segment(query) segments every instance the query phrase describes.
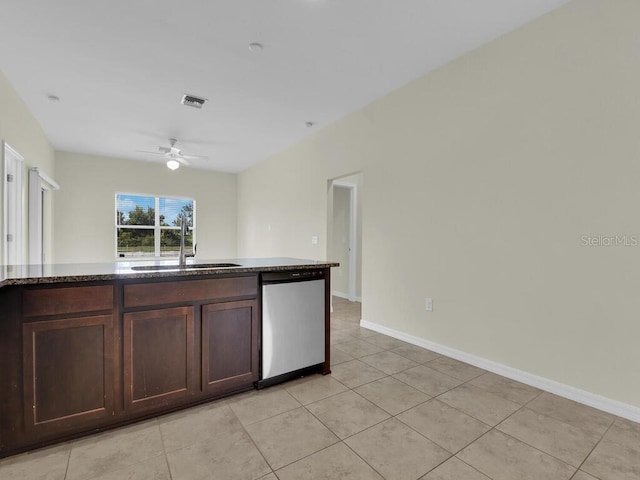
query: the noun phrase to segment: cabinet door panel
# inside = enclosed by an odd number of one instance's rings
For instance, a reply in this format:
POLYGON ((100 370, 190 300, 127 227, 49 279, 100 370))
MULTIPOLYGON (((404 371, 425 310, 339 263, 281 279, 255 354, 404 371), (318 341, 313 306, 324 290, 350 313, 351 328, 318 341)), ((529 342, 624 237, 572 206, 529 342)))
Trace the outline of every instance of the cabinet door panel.
POLYGON ((179 307, 165 309, 124 314, 124 354, 125 408, 145 408, 177 402, 193 393, 194 324, 193 307, 179 307))
POLYGON ((52 429, 82 424, 91 419, 100 419, 112 414, 113 406, 113 317, 109 315, 28 323, 23 326, 24 350, 24 363, 25 415, 27 428, 52 429))
POLYGON ((208 393, 222 393, 248 386, 258 379, 258 361, 259 327, 257 305, 255 299, 250 301, 233 302, 205 305, 202 309, 202 378, 203 390, 208 393))

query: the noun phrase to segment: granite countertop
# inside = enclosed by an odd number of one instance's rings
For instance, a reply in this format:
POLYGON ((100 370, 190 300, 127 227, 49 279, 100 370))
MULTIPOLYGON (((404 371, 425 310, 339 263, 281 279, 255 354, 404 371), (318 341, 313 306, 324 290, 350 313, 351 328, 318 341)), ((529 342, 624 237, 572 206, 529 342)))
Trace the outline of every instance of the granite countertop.
POLYGON ((0 266, 0 287, 12 285, 21 285, 104 280, 195 276, 237 273, 250 273, 337 267, 340 263, 281 257, 279 258, 249 258, 214 260, 188 260, 186 267, 180 268, 177 264, 177 260, 143 261, 126 261, 110 263, 51 264, 37 265, 0 266), (198 265, 220 264, 223 263, 237 264, 239 266, 227 267, 197 268, 198 265), (160 266, 162 270, 137 270, 132 267, 151 267, 160 266))

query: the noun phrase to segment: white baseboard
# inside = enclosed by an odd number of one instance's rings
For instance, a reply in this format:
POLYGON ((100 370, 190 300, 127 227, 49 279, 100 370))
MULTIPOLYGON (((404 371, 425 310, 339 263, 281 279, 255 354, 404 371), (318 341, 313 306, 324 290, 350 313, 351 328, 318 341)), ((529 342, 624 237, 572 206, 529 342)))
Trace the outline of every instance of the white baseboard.
POLYGON ((419 346, 511 379, 580 403, 636 422, 640 422, 640 407, 638 407, 592 393, 549 379, 523 371, 477 356, 439 344, 395 330, 385 326, 363 320, 360 320, 360 326, 378 332, 414 345, 419 346))
MULTIPOLYGON (((345 293, 338 291, 332 290, 332 296, 334 296, 348 300, 349 300, 349 295, 345 293)), ((355 300, 353 301, 360 302, 361 302, 361 297, 355 297, 355 300)))

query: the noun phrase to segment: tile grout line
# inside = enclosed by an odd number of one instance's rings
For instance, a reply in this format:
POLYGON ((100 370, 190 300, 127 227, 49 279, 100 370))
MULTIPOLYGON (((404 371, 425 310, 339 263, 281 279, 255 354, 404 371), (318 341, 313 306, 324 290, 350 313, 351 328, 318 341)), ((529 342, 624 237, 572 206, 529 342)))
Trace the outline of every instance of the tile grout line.
MULTIPOLYGON (((164 449, 164 445, 158 423, 158 417, 154 417, 151 419, 143 420, 143 421, 131 424, 119 426, 112 430, 108 430, 88 435, 85 436, 72 441, 72 445, 74 443, 80 442, 86 439, 97 438, 101 436, 107 436, 118 431, 122 432, 131 428, 135 428, 143 423, 155 423, 158 430, 158 435, 160 438, 162 446, 162 452, 156 455, 153 455, 139 459, 137 461, 106 470, 91 477, 86 478, 86 480, 93 480, 106 474, 131 467, 162 455, 166 455, 164 449)), ((69 474, 68 469, 70 463, 71 449, 69 455, 69 460, 67 466, 67 470, 64 477, 66 480, 69 474)))
MULTIPOLYGON (((589 435, 587 431, 583 430, 582 428, 576 427, 564 421, 549 415, 543 414, 527 406, 548 391, 541 391, 541 393, 521 407, 518 411, 527 408, 537 414, 551 419, 562 424, 576 429, 586 435, 589 435)), ((607 433, 615 423, 616 420, 614 419, 588 453, 581 462, 572 476, 570 480, 576 475, 592 453, 602 441, 607 433)), ((536 447, 525 442, 524 441, 498 430, 498 431, 519 441, 560 461, 575 468, 574 466, 569 464, 565 461, 560 459, 551 453, 545 452, 536 447)), ((514 413, 496 425, 496 427, 505 421, 517 412, 514 413)), ((601 410, 594 409, 599 412, 601 410)), ((595 477, 594 475, 588 474, 595 477)))
MULTIPOLYGON (((430 438, 417 430, 412 426, 400 419, 396 416, 392 417, 395 418, 415 432, 442 448, 447 452, 451 453, 451 456, 455 456, 461 451, 479 439, 487 433, 493 429, 493 427, 470 415, 446 404, 444 404, 448 407, 489 427, 489 430, 483 433, 472 441, 457 451, 455 452, 451 452, 446 448, 435 440, 430 438)), ((434 397, 412 408, 416 408, 429 402, 437 399, 434 397)), ((403 412, 397 415, 400 415, 411 409, 409 409, 403 412)))
POLYGON ((486 477, 490 480, 494 480, 493 477, 490 476, 482 472, 472 465, 466 462, 457 456, 457 454, 453 456, 459 461, 463 463, 469 467, 476 471, 480 474, 486 477))
MULTIPOLYGON (((347 385, 348 390, 346 391, 350 391, 379 408, 390 416, 379 421, 358 432, 356 432, 344 438, 340 438, 334 431, 312 412, 307 409, 308 412, 337 437, 341 441, 339 442, 343 444, 359 458, 374 471, 384 479, 384 475, 380 472, 372 465, 365 459, 362 457, 346 443, 345 439, 346 440, 364 432, 389 420, 390 419, 395 419, 404 425, 406 425, 398 419, 397 420, 396 416, 391 414, 370 400, 360 394, 354 389, 368 384, 373 383, 384 378, 390 377, 395 378, 390 375, 385 373, 385 377, 368 382, 354 387, 348 387, 347 385)), ((424 438, 434 443, 434 442, 418 432, 415 432, 424 438)), ((369 365, 364 362, 360 362, 371 367, 376 368, 369 365)), ((431 399, 430 398, 420 404, 425 403, 431 399)), ((310 456, 318 452, 315 452, 309 455, 310 456)), ((444 460, 447 461, 451 456, 444 460)), ((444 450, 449 453, 445 448, 444 450)), ((346 392, 340 392, 345 394, 346 392)), ((304 405, 304 406, 306 410, 306 405, 304 405)), ((440 445, 436 444, 437 445, 442 448, 440 445)), ((322 401, 323 399, 317 400, 322 401)), ((335 443, 331 446, 336 445, 335 443)), ((415 408, 414 406, 410 408, 415 408)), ((322 451, 322 449, 318 451, 322 451)), ((425 474, 427 473, 429 472, 425 472, 425 474)), ((414 367, 409 367, 412 368, 414 367)), ((384 373, 386 372, 381 372, 384 373)), ((329 398, 331 397, 326 397, 329 398)), ((311 402, 314 403, 316 402, 311 402)), ((330 447, 325 447, 328 448, 330 447)), ((306 458, 308 457, 303 457, 306 458)), ((298 461, 300 460, 295 460, 298 461)), ((294 463, 296 462, 291 462, 294 463)))
MULTIPOLYGON (((516 410, 503 419, 494 426, 489 425, 470 414, 448 404, 444 402, 446 405, 490 427, 490 429, 453 455, 458 459, 457 454, 474 443, 493 430, 494 430, 536 450, 555 459, 575 469, 576 467, 557 457, 553 454, 544 451, 514 436, 501 431, 497 427, 522 410, 526 408, 540 415, 543 415, 565 425, 572 427, 573 426, 561 420, 551 416, 542 414, 528 407, 529 404, 545 393, 542 389, 537 395, 523 404, 516 410)), ((583 460, 572 476, 571 479, 579 471, 581 467, 597 446, 602 440, 604 436, 615 422, 614 420, 593 448, 583 460)), ((471 382, 480 376, 479 375, 433 398, 442 401, 437 398, 454 389, 471 382)), ((490 393, 493 393, 482 387, 471 384, 490 393)), ((588 433, 578 427, 573 427, 586 434, 588 433)), ((520 382, 513 381, 517 383, 522 383, 520 382)))
MULTIPOLYGON (((461 413, 466 415, 488 426, 492 429, 495 427, 472 415, 459 409, 459 408, 453 406, 444 401, 439 398, 449 392, 464 385, 469 384, 485 391, 488 393, 500 398, 503 398, 498 395, 494 394, 485 388, 469 383, 478 378, 484 374, 481 374, 450 389, 444 392, 433 397, 433 398, 438 400, 461 413)), ((512 413, 496 424, 497 425, 501 423, 505 420, 513 415, 544 392, 540 392, 536 397, 522 405, 516 410, 512 413)), ((517 405, 519 403, 511 401, 511 402, 517 405)))
MULTIPOLYGON (((602 436, 601 436, 596 444, 585 457, 578 467, 573 466, 549 453, 543 451, 517 438, 505 433, 501 431, 496 428, 497 427, 517 413, 524 409, 529 407, 527 406, 534 401, 544 393, 544 391, 539 391, 539 393, 525 403, 520 405, 519 408, 503 419, 494 426, 488 425, 490 428, 487 432, 484 433, 454 454, 450 458, 454 457, 466 464, 468 464, 456 456, 463 450, 479 440, 493 430, 495 430, 500 433, 514 439, 515 440, 533 449, 551 457, 564 464, 572 468, 577 468, 571 477, 572 478, 579 472, 581 468, 589 457, 601 442, 606 434, 613 425, 615 423, 615 419, 609 426, 602 436)), ((485 372, 456 386, 450 389, 443 393, 433 397, 425 402, 421 403, 421 405, 431 400, 436 399, 443 401, 437 398, 452 390, 461 386, 469 383, 488 372, 484 371, 485 372)), ((461 380, 438 370, 427 365, 436 358, 422 363, 416 362, 431 369, 455 379, 461 380)), ((475 418, 474 416, 460 410, 447 404, 451 408, 480 422, 486 425, 487 424, 479 419, 475 418)), ((556 418, 552 416, 544 415, 550 418, 563 424, 571 426, 565 422, 556 418)), ((473 385, 479 388, 481 388, 489 393, 493 393, 488 390, 478 385, 473 385)), ((405 424, 414 431, 419 434, 421 433, 418 432, 409 425, 405 424)), ((414 388, 416 388, 406 382, 402 382, 414 388)), ((477 471, 480 471, 476 469, 472 465, 468 465, 477 471)), ((434 441, 425 436, 420 434, 431 441, 434 441)), ((436 469, 439 465, 433 468, 435 469, 429 470, 432 471, 436 469)), ((484 476, 485 475, 490 478, 489 476, 481 472, 484 476)), ((392 349, 387 349, 387 351, 392 351, 392 349)), ((580 430, 587 434, 587 432, 584 432, 581 428, 580 430)), ((411 408, 415 408, 420 405, 415 405, 417 406, 411 408)), ((531 410, 535 412, 535 410, 528 408, 531 410)), ((392 418, 396 418, 395 414, 392 418)), ((400 348, 399 346, 394 348, 400 348)), ((414 366, 409 368, 415 368, 414 366)), ((388 375, 393 377, 394 379, 393 375, 388 375)), ((396 373, 401 373, 400 371, 396 373)), ((373 383, 372 381, 368 383, 373 383)), ((519 381, 515 383, 520 383, 519 381)), ((444 463, 443 461, 440 465, 444 463)), ((405 369, 404 371, 409 369, 405 369)), ((397 379, 401 381, 403 380, 397 379)))
MULTIPOLYGON (((436 396, 434 396, 428 400, 420 404, 421 405, 433 400, 438 400, 457 412, 475 420, 490 428, 488 430, 460 449, 456 452, 451 452, 434 440, 421 433, 416 430, 411 425, 407 424, 400 419, 396 419, 408 427, 412 430, 451 454, 447 459, 435 466, 424 475, 426 475, 432 472, 440 466, 453 458, 455 458, 481 474, 492 480, 494 479, 473 466, 468 464, 458 457, 457 454, 480 439, 495 428, 479 419, 478 419, 471 415, 438 399, 439 396, 468 383, 485 374, 483 373, 458 385, 436 396)), ((420 405, 418 405, 411 408, 416 408, 420 405)), ((412 409, 408 409, 407 411, 412 409)), ((516 414, 514 413, 510 415, 516 414)))
MULTIPOLYGON (((452 457, 456 457, 458 460, 463 461, 457 455, 463 450, 482 438, 493 430, 495 430, 500 433, 509 437, 540 452, 553 458, 562 463, 567 465, 572 468, 577 468, 573 465, 570 465, 565 461, 558 458, 554 455, 547 452, 543 451, 536 447, 518 438, 501 431, 495 428, 528 406, 532 402, 544 393, 544 391, 540 391, 536 396, 529 400, 525 403, 519 406, 519 408, 510 414, 495 425, 494 426, 490 425, 483 421, 477 418, 472 415, 448 404, 448 403, 444 402, 448 407, 454 409, 460 413, 470 417, 477 421, 481 422, 481 423, 491 428, 468 444, 456 452, 452 454, 452 457)), ((431 400, 435 399, 442 402, 439 398, 441 396, 452 390, 453 390, 467 384, 470 384, 487 392, 494 395, 496 395, 484 388, 480 386, 474 385, 470 383, 470 382, 489 372, 485 372, 474 377, 446 391, 422 403, 421 405, 431 400)), ((435 443, 442 448, 444 447, 428 437, 427 437, 419 432, 417 432, 414 428, 398 419, 400 421, 419 434, 431 441, 435 443)), ((591 453, 591 451, 585 458, 581 464, 581 466, 591 453)), ((562 423, 566 423, 552 417, 551 418, 562 423)), ((484 475, 490 478, 486 473, 480 472, 484 475)), ((580 469, 579 466, 574 474, 580 469)), ((602 438, 598 441, 598 445, 602 439, 602 438)), ((472 465, 469 466, 477 470, 472 465)), ((610 428, 613 423, 608 427, 610 428)), ((458 377, 456 380, 460 380, 458 377)), ((511 401, 515 404, 516 402, 511 401)), ((411 408, 416 408, 418 405, 417 406, 411 408)), ((454 376, 450 378, 455 378, 454 376)), ((445 374, 442 371, 441 373, 445 374)), ((434 467, 434 469, 436 468, 438 467, 434 467)), ((449 450, 444 449, 447 451, 449 450)), ((415 367, 410 367, 413 368, 415 367)), ((516 382, 519 383, 521 382, 516 382)))
MULTIPOLYGON (((383 479, 387 478, 380 472, 364 458, 360 455, 352 448, 345 442, 345 440, 365 431, 378 425, 386 421, 390 418, 395 418, 394 416, 390 416, 390 417, 379 422, 361 431, 349 436, 344 439, 341 439, 341 442, 351 451, 367 465, 383 479)), ((359 385, 360 386, 352 388, 348 386, 349 390, 357 394, 359 393, 355 392, 354 388, 358 388, 363 385, 359 385)), ((377 381, 376 379, 372 382, 368 382, 371 383, 377 381)), ((387 375, 388 378, 391 375, 387 375)))
POLYGON ((167 470, 169 474, 169 479, 172 480, 173 476, 170 465, 169 465, 167 452, 166 447, 160 426, 160 424, 158 418, 160 417, 155 417, 155 418, 157 425, 162 446, 163 453, 167 470))
MULTIPOLYGON (((288 463, 278 468, 277 470, 280 470, 300 461, 310 457, 320 452, 338 444, 343 442, 336 434, 323 424, 332 434, 336 437, 337 441, 331 444, 321 448, 318 450, 310 453, 288 463)), ((267 460, 267 463, 270 467, 273 473, 277 475, 275 470, 267 460)), ((311 412, 309 412, 312 416, 311 412)), ((315 418, 318 420, 320 419, 315 418)))
POLYGON ((343 441, 341 442, 352 452, 359 458, 368 466, 375 472, 384 480, 385 479, 384 475, 380 472, 374 467, 368 463, 366 459, 365 459, 361 456, 345 442, 343 441))
MULTIPOLYGON (((245 426, 236 413, 231 407, 232 406, 228 405, 230 410, 236 419, 239 423, 245 435, 246 435, 253 446, 255 448, 271 471, 271 473, 275 473, 275 471, 271 465, 267 460, 263 453, 255 442, 253 438, 248 431, 245 426)), ((265 477, 268 473, 260 477, 259 478, 265 477)), ((272 418, 274 417, 269 417, 272 418)), ((259 422, 254 422, 257 423, 259 422)))
POLYGON ((165 453, 164 455, 165 463, 167 467, 167 470, 169 474, 169 479, 172 480, 173 480, 173 474, 170 467, 167 454, 165 453))
MULTIPOLYGON (((284 386, 281 384, 279 385, 275 385, 259 390, 250 391, 245 393, 250 393, 256 396, 265 391, 268 393, 282 391, 291 397, 298 405, 295 407, 269 416, 246 424, 247 427, 276 417, 279 415, 290 412, 303 406, 301 402, 297 400, 294 396, 290 394, 284 386)), ((242 422, 231 405, 232 404, 228 404, 231 410, 242 425, 245 426, 244 422, 242 422)))
MULTIPOLYGON (((365 431, 386 421, 394 417, 389 414, 390 416, 376 423, 369 426, 358 432, 356 432, 343 438, 339 437, 337 433, 335 432, 311 411, 307 409, 308 412, 315 418, 342 442, 345 440, 365 431)), ((363 397, 356 392, 352 388, 348 391, 350 391, 363 398, 373 404, 373 402, 371 402, 367 399, 363 397)), ((385 413, 389 413, 382 409, 385 413)), ((340 393, 347 393, 346 391, 340 393)), ((378 409, 378 406, 374 404, 378 409)), ((306 406, 303 407, 306 409, 306 406)), ((323 401, 322 400, 317 401, 323 401)))
MULTIPOLYGON (((385 478, 384 475, 373 467, 369 462, 361 456, 352 448, 344 441, 346 439, 342 439, 341 441, 348 449, 368 466, 375 472, 383 479, 385 478)), ((354 388, 357 388, 374 382, 378 380, 373 380, 370 382, 366 382, 361 385, 358 385, 354 387, 347 386, 347 387, 350 391, 354 391, 354 388)), ((351 438, 353 435, 350 436, 345 438, 351 438)), ((364 362, 360 362, 362 363, 366 365, 368 365, 364 362)), ((359 360, 356 358, 354 358, 354 360, 359 360)), ((365 432, 367 429, 361 431, 365 432)), ((370 368, 375 368, 377 371, 377 368, 373 367, 370 368)), ((392 375, 386 375, 388 377, 392 375)), ((377 425, 383 422, 379 422, 377 425)), ((380 372, 383 373, 385 372, 380 372)), ((386 377, 381 377, 384 378, 386 377)), ((359 392, 354 392, 357 393, 359 392)), ((385 421, 387 420, 382 420, 385 421)), ((353 434, 356 435, 358 434, 353 434)))
MULTIPOLYGON (((301 404, 303 403, 296 399, 301 405, 301 406, 306 408, 309 405, 331 398, 346 392, 347 391, 340 391, 342 392, 333 393, 327 396, 311 402, 306 404, 301 404)), ((288 393, 293 396, 290 392, 286 392, 288 393)), ((347 388, 344 384, 340 384, 344 386, 347 388)), ((272 418, 274 417, 269 417, 272 418)))
MULTIPOLYGON (((380 472, 373 466, 367 462, 367 460, 362 457, 345 442, 345 440, 368 430, 380 424, 389 420, 390 419, 394 419, 404 425, 405 425, 413 431, 424 438, 440 447, 441 448, 448 453, 451 453, 443 447, 427 437, 414 429, 397 418, 396 419, 397 415, 392 415, 381 407, 377 406, 380 408, 384 411, 390 415, 390 417, 379 422, 361 431, 349 436, 344 439, 342 439, 342 441, 346 446, 364 462, 384 479, 384 475, 380 472)), ((445 462, 452 458, 452 455, 446 459, 442 462, 435 466, 434 469, 436 468, 445 462)), ((426 401, 419 404, 420 405, 424 404, 433 399, 433 397, 426 400, 426 401)), ((420 478, 432 471, 433 469, 431 469, 420 476, 420 478)), ((358 391, 357 393, 352 387, 351 390, 355 393, 359 395, 358 391)), ((391 375, 387 375, 385 378, 389 377, 394 378, 396 378, 391 375)), ((407 411, 411 409, 412 408, 416 408, 418 405, 415 406, 410 408, 406 410, 405 411, 407 411)), ((379 379, 368 383, 373 383, 376 381, 381 380, 379 379)), ((358 388, 363 385, 358 386, 353 388, 358 388)), ((415 389, 419 392, 421 390, 415 389)), ((371 401, 369 400, 365 398, 366 400, 371 401)), ((409 368, 413 368, 415 367, 411 367, 409 368)), ((400 413, 404 413, 404 411, 402 412, 400 413)), ((406 384, 409 386, 411 385, 406 384)), ((362 384, 365 385, 367 384, 362 384)))
MULTIPOLYGON (((571 480, 579 470, 579 468, 572 465, 550 453, 544 451, 514 436, 497 429, 497 425, 498 426, 507 420, 526 407, 529 402, 527 404, 523 405, 517 410, 511 414, 506 417, 501 421, 475 440, 456 453, 456 457, 463 461, 463 460, 457 457, 458 453, 467 448, 484 436, 495 430, 497 432, 525 445, 566 465, 572 468, 576 468, 576 471, 572 475, 569 480, 571 480)), ((585 461, 588 456, 585 457, 585 461)), ((487 476, 489 475, 482 473, 487 476)))
POLYGON ((66 463, 65 472, 63 478, 64 479, 66 480, 68 474, 71 456, 71 454, 73 446, 73 441, 71 441, 69 446, 69 450, 66 463))
MULTIPOLYGON (((580 471, 582 467, 588 459, 604 439, 604 438, 609 431, 613 426, 615 424, 616 420, 614 420, 608 427, 604 433, 594 446, 585 457, 574 474, 571 478, 575 477, 576 474, 580 471)), ((588 472, 585 473, 587 473, 595 478, 599 480, 599 478, 592 474, 588 472)))
POLYGON ((332 447, 344 442, 337 437, 337 434, 336 437, 338 441, 309 454, 299 458, 285 465, 284 465, 276 470, 272 469, 274 474, 279 477, 277 474, 277 471, 281 470, 290 466, 298 462, 308 458, 316 454, 326 450, 332 447))
MULTIPOLYGON (((490 428, 489 430, 464 447, 454 454, 459 460, 464 461, 457 456, 461 451, 467 448, 479 440, 486 435, 495 430, 501 434, 509 437, 545 455, 547 455, 568 466, 572 468, 577 468, 573 465, 572 465, 550 453, 544 451, 514 436, 497 429, 497 427, 503 423, 507 420, 512 417, 525 408, 532 402, 544 393, 542 390, 538 395, 521 406, 516 410, 503 419, 495 425, 493 426, 487 424, 467 413, 460 410, 460 412, 469 416, 489 426, 490 428)), ((579 469, 579 466, 574 473, 571 478, 572 478, 579 469)), ((490 476, 482 472, 486 476, 490 476)), ((553 420, 560 421, 555 419, 553 420)))

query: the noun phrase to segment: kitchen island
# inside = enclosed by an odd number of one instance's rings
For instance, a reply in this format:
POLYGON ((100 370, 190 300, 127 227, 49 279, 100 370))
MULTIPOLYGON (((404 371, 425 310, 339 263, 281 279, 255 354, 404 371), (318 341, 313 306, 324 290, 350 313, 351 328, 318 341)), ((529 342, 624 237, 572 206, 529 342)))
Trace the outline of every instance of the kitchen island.
POLYGON ((293 275, 319 274, 325 281, 324 298, 324 361, 316 370, 330 373, 329 336, 330 269, 335 263, 286 258, 192 261, 181 267, 175 261, 143 262, 121 262, 110 264, 71 264, 0 267, 0 457, 35 447, 128 423, 253 388, 260 378, 261 317, 261 276, 269 272, 289 272, 293 275))

